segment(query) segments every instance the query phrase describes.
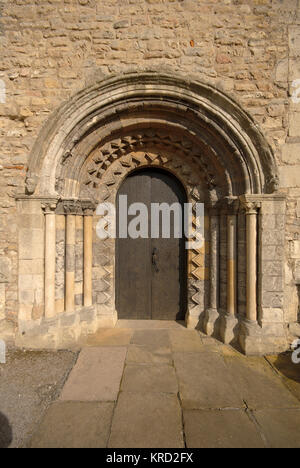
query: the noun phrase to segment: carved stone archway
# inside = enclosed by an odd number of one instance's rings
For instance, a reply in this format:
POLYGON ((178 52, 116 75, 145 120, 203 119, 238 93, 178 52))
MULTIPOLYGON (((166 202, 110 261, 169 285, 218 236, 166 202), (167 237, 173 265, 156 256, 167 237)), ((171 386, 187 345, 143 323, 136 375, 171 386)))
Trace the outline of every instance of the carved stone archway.
MULTIPOLYGON (((83 335, 97 330, 98 326, 113 326, 117 318, 114 303, 114 244, 111 239, 100 243, 92 229, 98 221, 93 210, 100 201, 114 201, 119 186, 129 172, 139 167, 156 166, 171 171, 181 180, 192 203, 203 202, 206 207, 205 246, 199 251, 191 252, 189 260, 189 309, 186 324, 191 327, 200 326, 208 334, 214 334, 227 343, 238 339, 245 352, 268 352, 283 349, 286 345, 284 325, 278 318, 282 312, 283 279, 283 244, 285 200, 283 195, 276 193, 278 178, 274 155, 255 122, 236 102, 214 87, 197 81, 188 81, 182 77, 147 72, 140 74, 130 73, 121 77, 110 77, 79 93, 52 116, 42 131, 32 151, 24 195, 18 196, 20 212, 34 218, 37 224, 32 241, 39 245, 38 258, 30 258, 30 247, 20 255, 20 266, 25 259, 34 269, 33 293, 23 289, 20 277, 19 341, 24 345, 55 346, 75 342, 83 335), (281 252, 278 264, 272 267, 270 251, 281 252), (36 259, 41 262, 38 270, 36 259)), ((20 231, 20 252, 25 234, 20 231)))

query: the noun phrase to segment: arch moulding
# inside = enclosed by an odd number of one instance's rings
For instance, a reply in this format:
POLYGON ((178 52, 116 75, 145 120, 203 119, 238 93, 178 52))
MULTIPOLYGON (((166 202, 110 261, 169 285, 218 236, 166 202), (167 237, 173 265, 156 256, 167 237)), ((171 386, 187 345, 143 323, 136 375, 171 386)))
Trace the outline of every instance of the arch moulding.
POLYGON ((284 195, 278 194, 278 172, 273 152, 253 118, 230 97, 211 85, 177 75, 169 75, 150 71, 109 77, 80 92, 53 114, 43 128, 31 153, 24 191, 18 198, 20 215, 31 216, 35 227, 30 235, 25 228, 20 230, 19 327, 18 341, 22 346, 55 347, 75 342, 102 326, 113 326, 117 318, 114 303, 114 243, 110 240, 100 242, 95 233, 97 218, 94 211, 97 203, 109 201, 114 203, 119 186, 130 172, 140 167, 155 166, 172 172, 183 184, 192 203, 205 202, 205 242, 203 248, 189 253, 189 297, 187 326, 202 328, 209 335, 215 335, 227 343, 239 340, 245 352, 274 352, 286 346, 284 327, 278 324, 278 314, 282 313, 282 302, 278 299, 283 293, 282 268, 277 269, 276 287, 274 292, 274 275, 270 273, 267 247, 276 239, 278 243, 283 242, 285 203, 284 195), (27 270, 31 265, 34 272, 30 295, 22 279, 26 261, 27 270), (281 226, 281 232, 266 230, 266 219, 271 215, 274 219, 270 226, 281 226), (274 351, 274 335, 277 349, 274 351))

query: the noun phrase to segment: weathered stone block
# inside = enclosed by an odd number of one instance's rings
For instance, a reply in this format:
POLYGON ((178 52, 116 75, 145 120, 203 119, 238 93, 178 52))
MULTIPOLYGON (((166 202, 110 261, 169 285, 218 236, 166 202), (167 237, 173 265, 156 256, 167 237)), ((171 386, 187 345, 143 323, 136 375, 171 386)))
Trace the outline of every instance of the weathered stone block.
POLYGON ((284 297, 283 293, 275 292, 269 292, 263 291, 262 296, 262 301, 263 307, 278 308, 283 308, 284 301, 284 297))
POLYGON ((96 310, 92 307, 90 308, 83 308, 80 312, 80 321, 83 322, 91 323, 92 322, 96 319, 96 310))
POLYGON ((263 275, 270 276, 282 276, 283 274, 283 266, 282 262, 278 261, 264 261, 262 265, 262 271, 263 275))
POLYGON ((5 319, 5 315, 6 297, 6 287, 4 283, 1 283, 0 286, 0 321, 5 319))
POLYGON ((0 259, 0 283, 9 283, 11 279, 12 265, 11 259, 7 257, 1 256, 0 259))
POLYGON ((60 318, 60 322, 62 327, 71 327, 75 325, 77 320, 77 318, 76 314, 62 314, 60 318))
POLYGON ((25 200, 18 200, 17 207, 18 207, 18 211, 20 215, 20 222, 21 222, 23 218, 27 217, 30 215, 42 215, 41 203, 39 200, 27 199, 25 200))
POLYGON ((282 159, 284 163, 291 165, 299 165, 300 163, 300 143, 288 143, 283 146, 282 151, 282 159))
POLYGON ((262 242, 263 246, 282 246, 284 243, 284 231, 278 230, 268 231, 270 230, 266 230, 262 231, 262 242))
POLYGON ((279 277, 268 276, 262 275, 261 282, 262 280, 262 287, 264 291, 273 292, 279 292, 283 291, 283 277, 277 276, 279 277))
POLYGON ((282 308, 273 308, 263 307, 262 310, 261 317, 261 321, 264 323, 278 323, 282 324, 284 320, 284 317, 282 308))
POLYGON ((286 86, 287 84, 288 79, 289 63, 289 59, 287 58, 284 59, 279 61, 277 64, 275 71, 275 81, 283 86, 286 86))
POLYGON ((19 216, 18 224, 20 229, 43 229, 44 227, 44 217, 42 213, 38 214, 31 214, 29 215, 25 214, 24 216, 19 216))
POLYGON ((290 257, 293 259, 300 259, 300 241, 298 240, 294 240, 296 241, 290 241, 289 246, 290 244, 290 257))
POLYGON ((19 257, 21 260, 32 259, 34 260, 39 259, 43 259, 44 255, 44 231, 36 229, 30 230, 32 229, 21 229, 19 232, 19 257))
POLYGON ((20 260, 19 263, 19 274, 22 275, 43 275, 44 269, 44 261, 41 259, 36 259, 35 261, 29 260, 20 260))
POLYGON ((81 294, 76 294, 75 297, 75 304, 76 308, 78 308, 83 305, 83 295, 81 294))
POLYGON ((300 164, 293 166, 280 166, 279 169, 280 181, 280 185, 285 188, 292 188, 296 187, 299 188, 300 186, 300 180, 299 176, 300 170, 300 164))
MULTIPOLYGON (((28 322, 32 319, 32 314, 33 306, 31 301, 29 304, 21 303, 21 301, 20 301, 19 310, 19 315, 18 317, 19 321, 28 322)), ((20 298, 20 300, 22 299, 21 298, 23 299, 22 295, 20 298)))
POLYGON ((289 30, 289 40, 290 56, 293 57, 299 57, 300 55, 300 27, 298 26, 290 26, 288 32, 289 30))
POLYGON ((263 229, 270 230, 275 230, 276 228, 276 219, 274 214, 264 214, 264 216, 261 216, 261 225, 263 229))
POLYGON ((295 262, 294 273, 295 282, 299 285, 300 285, 300 259, 295 262))
POLYGON ((290 112, 289 129, 289 136, 292 137, 300 137, 300 112, 290 112))
POLYGON ((19 285, 21 290, 30 290, 34 291, 34 290, 38 289, 42 290, 44 286, 44 279, 42 275, 19 275, 19 285))
POLYGON ((34 301, 34 291, 32 290, 21 290, 20 288, 19 293, 19 300, 21 305, 31 305, 31 309, 32 309, 34 301))
POLYGON ((261 252, 262 261, 272 260, 277 259, 277 260, 281 260, 283 259, 285 254, 284 248, 285 247, 281 246, 265 245, 267 246, 264 246, 261 252))
POLYGON ((282 198, 281 196, 277 197, 274 195, 275 196, 270 196, 270 199, 266 199, 266 197, 264 197, 261 203, 261 207, 260 212, 261 216, 278 215, 284 215, 286 211, 286 201, 283 196, 282 198))

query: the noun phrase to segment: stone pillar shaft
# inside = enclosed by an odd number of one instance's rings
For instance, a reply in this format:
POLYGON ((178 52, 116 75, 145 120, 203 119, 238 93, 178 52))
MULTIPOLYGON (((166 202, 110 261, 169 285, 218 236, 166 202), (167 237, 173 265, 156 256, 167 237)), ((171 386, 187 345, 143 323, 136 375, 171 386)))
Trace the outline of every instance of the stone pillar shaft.
POLYGON ((211 209, 210 214, 210 280, 209 303, 209 307, 206 311, 203 323, 203 331, 208 335, 214 335, 216 323, 219 317, 218 307, 219 305, 219 294, 220 290, 219 279, 219 264, 220 246, 219 241, 220 237, 220 227, 219 214, 217 209, 211 209))
POLYGON ((55 284, 56 262, 56 229, 55 212, 56 204, 49 203, 41 205, 45 212, 45 318, 51 318, 55 316, 55 284))
POLYGON ((236 256, 237 248, 237 214, 230 214, 227 218, 227 313, 233 316, 236 314, 237 294, 237 254, 236 256))
POLYGON ((247 319, 253 321, 257 321, 257 211, 252 209, 246 212, 247 253, 247 278, 246 282, 247 286, 247 304, 246 311, 247 319))
POLYGON ((227 216, 227 299, 226 310, 223 310, 221 314, 220 331, 221 340, 227 344, 235 342, 237 338, 237 325, 238 321, 237 316, 237 214, 239 206, 239 201, 235 198, 227 197, 229 198, 224 199, 224 210, 227 216))
POLYGON ((85 215, 84 218, 84 306, 88 307, 92 305, 92 255, 93 233, 93 219, 92 215, 85 215))
POLYGON ((66 289, 65 294, 65 307, 67 312, 72 312, 75 308, 75 251, 76 229, 76 218, 74 214, 68 214, 66 218, 66 276, 65 285, 66 289))
POLYGON ((212 213, 210 220, 210 270, 210 309, 217 310, 219 301, 219 217, 217 213, 212 213))

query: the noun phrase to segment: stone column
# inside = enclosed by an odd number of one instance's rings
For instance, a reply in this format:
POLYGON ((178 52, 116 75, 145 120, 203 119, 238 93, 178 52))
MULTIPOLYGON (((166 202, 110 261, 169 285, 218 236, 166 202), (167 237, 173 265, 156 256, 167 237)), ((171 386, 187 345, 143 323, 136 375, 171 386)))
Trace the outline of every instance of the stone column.
POLYGON ((88 307, 92 306, 92 261, 93 239, 93 214, 95 207, 91 202, 82 201, 82 206, 84 218, 84 306, 88 307))
POLYGON ((220 330, 221 338, 224 343, 230 343, 236 340, 235 328, 238 322, 236 315, 237 315, 237 214, 239 206, 239 201, 235 198, 228 198, 224 201, 227 203, 227 307, 226 311, 223 311, 220 330))
POLYGON ((204 332, 208 335, 213 335, 215 331, 216 322, 219 317, 218 306, 219 308, 219 259, 220 225, 220 221, 219 212, 217 208, 211 208, 210 213, 210 275, 209 308, 210 309, 206 310, 204 321, 204 332))
POLYGON ((237 296, 237 279, 236 275, 237 267, 237 254, 236 256, 237 248, 237 213, 230 213, 227 217, 227 314, 231 316, 235 316, 236 312, 237 296))
POLYGON ((66 247, 65 286, 65 306, 66 312, 71 312, 75 310, 75 252, 76 230, 76 216, 78 212, 78 206, 75 201, 64 201, 64 208, 66 215, 66 247))
POLYGON ((257 296, 258 276, 258 266, 257 262, 258 258, 258 245, 257 241, 258 235, 258 209, 261 205, 259 201, 255 201, 258 196, 252 195, 239 197, 246 216, 246 316, 241 324, 239 336, 239 340, 241 347, 246 354, 255 354, 260 352, 262 340, 262 330, 258 323, 258 300, 257 296))
POLYGON ((45 318, 51 318, 55 316, 55 284, 56 262, 56 234, 55 211, 57 204, 56 200, 42 203, 42 207, 44 211, 45 215, 45 318))
POLYGON ((246 315, 247 320, 253 321, 257 321, 257 251, 257 219, 258 203, 245 203, 244 206, 246 210, 246 240, 247 246, 246 253, 247 251, 246 272, 246 288, 247 292, 246 315))

